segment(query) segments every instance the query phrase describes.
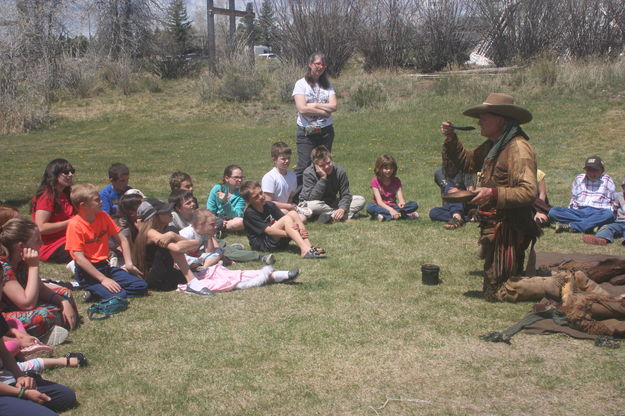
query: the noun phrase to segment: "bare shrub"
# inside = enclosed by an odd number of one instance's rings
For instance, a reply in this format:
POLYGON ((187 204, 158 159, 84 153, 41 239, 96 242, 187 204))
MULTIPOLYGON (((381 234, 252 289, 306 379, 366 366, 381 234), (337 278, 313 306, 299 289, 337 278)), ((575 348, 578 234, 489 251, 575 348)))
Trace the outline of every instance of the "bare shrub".
POLYGON ((355 34, 360 23, 361 9, 359 0, 302 0, 298 1, 282 0, 276 0, 274 5, 277 27, 274 44, 286 60, 303 64, 307 62, 309 56, 316 51, 324 52, 328 57, 328 74, 338 76, 355 50, 355 34))
POLYGON ((481 53, 490 57, 498 65, 507 65, 518 57, 525 59, 535 57, 547 53, 553 53, 559 56, 578 58, 589 56, 615 56, 622 51, 625 40, 625 3, 621 0, 599 0, 595 1, 581 0, 554 1, 550 0, 503 0, 494 2, 490 0, 471 0, 472 12, 478 21, 485 23, 482 41, 479 47, 481 53))
POLYGON ((119 89, 126 96, 138 91, 138 86, 135 81, 137 76, 133 62, 130 58, 126 57, 117 60, 108 62, 103 65, 101 71, 101 78, 113 88, 119 89))
POLYGON ((350 95, 349 102, 350 107, 356 110, 366 108, 375 107, 387 101, 387 95, 385 91, 385 88, 381 83, 377 82, 365 81, 356 86, 352 91, 350 95))
POLYGON ((265 76, 262 72, 257 69, 253 62, 250 61, 246 47, 238 47, 228 56, 222 58, 218 63, 216 74, 210 73, 205 73, 201 78, 199 82, 200 92, 200 96, 203 101, 210 101, 216 98, 220 98, 227 101, 248 101, 260 96, 266 83, 265 76))
POLYGON ((268 71, 267 76, 269 89, 275 91, 280 101, 285 103, 294 101, 293 100, 292 94, 295 82, 303 76, 304 72, 302 66, 288 61, 280 61, 277 66, 268 71))
POLYGON ((399 0, 380 0, 370 5, 364 9, 361 23, 358 30, 358 36, 356 40, 359 52, 363 55, 365 62, 365 69, 369 71, 375 68, 395 68, 407 66, 412 55, 410 52, 414 45, 413 41, 416 31, 415 21, 417 17, 418 8, 413 1, 399 0))
POLYGON ((215 100, 218 96, 218 91, 220 80, 212 71, 207 71, 201 75, 197 83, 197 88, 199 95, 200 100, 207 103, 215 100))
POLYGON ((158 57, 149 60, 146 66, 148 71, 162 79, 175 79, 197 75, 202 66, 202 62, 198 60, 191 60, 183 56, 174 56, 162 59, 158 57))
POLYGON ((431 72, 440 70, 452 63, 461 63, 467 59, 470 44, 466 35, 468 28, 467 11, 464 0, 431 0, 422 3, 419 13, 421 23, 418 28, 416 39, 417 46, 414 48, 413 57, 415 67, 425 72, 431 72))
POLYGON ((148 54, 152 47, 152 27, 156 19, 156 13, 162 8, 158 0, 96 0, 94 4, 98 22, 97 39, 100 54, 113 60, 144 56, 148 54))

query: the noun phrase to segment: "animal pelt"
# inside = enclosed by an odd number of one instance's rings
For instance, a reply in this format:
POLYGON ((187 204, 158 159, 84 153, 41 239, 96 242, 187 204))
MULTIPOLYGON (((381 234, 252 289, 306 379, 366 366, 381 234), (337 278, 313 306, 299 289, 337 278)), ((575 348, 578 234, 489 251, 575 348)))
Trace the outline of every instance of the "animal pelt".
POLYGON ((595 335, 608 335, 616 337, 625 337, 625 299, 621 298, 615 298, 597 294, 577 291, 576 279, 571 279, 562 287, 562 304, 558 307, 559 311, 565 314, 571 326, 582 331, 595 335))
POLYGON ((609 258, 598 262, 568 261, 557 266, 557 269, 563 270, 582 271, 592 280, 598 283, 608 282, 613 277, 625 274, 625 261, 617 258, 609 258))

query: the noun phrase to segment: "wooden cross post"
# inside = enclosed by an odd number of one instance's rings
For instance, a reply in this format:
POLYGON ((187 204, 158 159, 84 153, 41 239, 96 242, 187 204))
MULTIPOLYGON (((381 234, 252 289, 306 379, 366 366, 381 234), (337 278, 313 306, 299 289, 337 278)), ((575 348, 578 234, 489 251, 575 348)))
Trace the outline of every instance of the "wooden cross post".
MULTIPOLYGON (((247 19, 254 19, 256 15, 252 12, 235 10, 235 0, 229 0, 229 8, 227 9, 214 7, 214 3, 213 0, 207 0, 207 18, 208 54, 210 70, 214 73, 216 73, 216 66, 217 58, 216 56, 214 15, 224 15, 229 16, 229 45, 232 50, 234 44, 236 17, 243 17, 247 19)), ((248 3, 248 9, 252 11, 251 3, 248 3)))

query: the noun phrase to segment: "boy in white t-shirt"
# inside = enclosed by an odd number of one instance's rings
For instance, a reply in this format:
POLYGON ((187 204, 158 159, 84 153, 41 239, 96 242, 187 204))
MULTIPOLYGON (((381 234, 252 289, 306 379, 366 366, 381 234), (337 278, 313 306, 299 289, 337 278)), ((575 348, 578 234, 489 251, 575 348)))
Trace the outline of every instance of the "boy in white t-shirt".
POLYGON ((272 144, 271 151, 271 156, 275 167, 264 175, 262 179, 262 190, 266 201, 271 201, 285 214, 289 211, 298 211, 303 222, 313 213, 309 208, 301 208, 292 202, 295 194, 297 186, 297 178, 293 171, 288 170, 291 158, 292 152, 291 148, 284 142, 280 141, 272 144))

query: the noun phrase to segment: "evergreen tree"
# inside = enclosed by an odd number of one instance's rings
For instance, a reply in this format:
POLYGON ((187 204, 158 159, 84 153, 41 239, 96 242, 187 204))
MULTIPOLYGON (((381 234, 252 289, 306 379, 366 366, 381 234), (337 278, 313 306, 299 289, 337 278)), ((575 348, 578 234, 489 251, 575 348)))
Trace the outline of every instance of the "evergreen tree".
POLYGON ((264 0, 262 4, 260 15, 258 21, 259 30, 260 34, 259 41, 260 43, 273 49, 275 38, 275 33, 276 29, 275 27, 274 12, 270 0, 264 0))
POLYGON ((192 22, 189 18, 184 0, 171 0, 166 13, 165 22, 166 33, 167 33, 172 43, 174 49, 173 53, 182 55, 186 53, 191 39, 192 32, 191 24, 192 22))

